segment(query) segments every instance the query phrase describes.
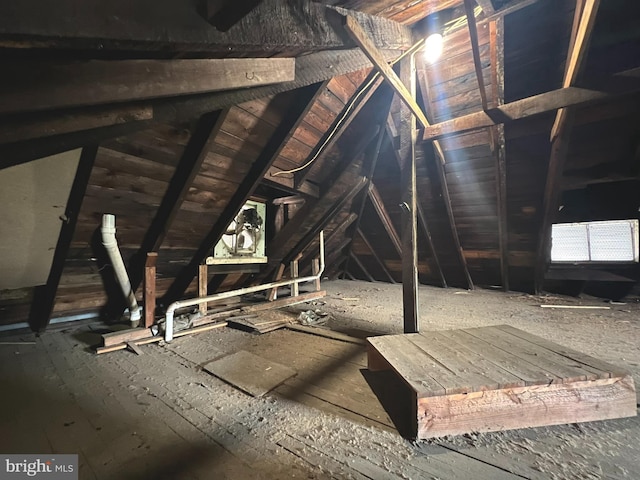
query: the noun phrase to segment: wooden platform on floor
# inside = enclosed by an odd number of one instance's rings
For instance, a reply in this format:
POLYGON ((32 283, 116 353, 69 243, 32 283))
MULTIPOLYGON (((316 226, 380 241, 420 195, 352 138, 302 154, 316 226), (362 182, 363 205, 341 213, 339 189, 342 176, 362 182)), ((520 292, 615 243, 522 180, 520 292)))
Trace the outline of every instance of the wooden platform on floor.
POLYGON ((422 439, 475 432, 485 432, 629 417, 636 415, 636 394, 633 378, 623 369, 507 325, 368 338, 368 367, 370 371, 392 370, 410 387, 412 396, 406 414, 411 420, 410 437, 422 439))

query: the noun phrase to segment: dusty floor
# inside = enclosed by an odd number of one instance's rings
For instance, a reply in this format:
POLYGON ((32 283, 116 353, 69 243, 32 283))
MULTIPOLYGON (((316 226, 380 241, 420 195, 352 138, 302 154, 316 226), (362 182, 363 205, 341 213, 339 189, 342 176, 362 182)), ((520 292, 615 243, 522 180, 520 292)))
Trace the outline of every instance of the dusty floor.
MULTIPOLYGON (((2 337, 0 342, 36 342, 23 345, 0 345, 0 453, 80 453, 81 479, 346 478, 506 479, 527 478, 554 479, 640 478, 640 419, 636 418, 488 434, 475 434, 412 444, 399 435, 364 378, 365 351, 358 345, 282 330, 259 336, 226 328, 175 340, 170 346, 144 345, 142 357, 125 350, 96 357, 88 346, 97 343, 97 326, 84 326, 49 332, 38 338, 28 334, 2 337), (201 370, 202 364, 241 348, 296 369, 300 374, 263 398, 253 398, 201 370)), ((610 305, 594 299, 538 297, 481 290, 471 292, 420 287, 422 331, 506 323, 629 369, 637 384, 640 380, 640 304, 610 305), (539 308, 542 303, 610 306, 611 310, 556 310, 539 308)), ((321 309, 330 315, 329 326, 361 336, 367 332, 401 333, 401 286, 347 281, 325 282, 328 297, 314 305, 302 305, 282 314, 294 317, 304 308, 321 309)))

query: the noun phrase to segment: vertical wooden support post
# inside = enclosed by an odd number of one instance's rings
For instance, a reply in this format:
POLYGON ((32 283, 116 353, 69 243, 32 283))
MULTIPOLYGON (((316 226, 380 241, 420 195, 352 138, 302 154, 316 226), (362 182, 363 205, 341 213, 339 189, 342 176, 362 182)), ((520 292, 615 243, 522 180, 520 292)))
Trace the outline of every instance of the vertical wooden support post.
MULTIPOLYGON (((320 263, 319 258, 314 258, 312 261, 312 274, 317 276, 320 270, 320 263)), ((314 286, 316 291, 320 291, 321 289, 321 280, 319 276, 314 282, 314 286)))
MULTIPOLYGON (((403 104, 401 108, 400 137, 401 181, 403 211, 402 216, 402 273, 404 333, 417 333, 419 329, 418 298, 418 263, 417 240, 417 178, 415 149, 416 139, 416 118, 409 109, 403 104)), ((415 60, 412 54, 400 62, 400 78, 409 91, 412 99, 416 98, 415 60)))
MULTIPOLYGON (((281 263, 278 268, 274 277, 273 281, 277 281, 281 280, 284 273, 285 268, 286 268, 285 264, 281 263)), ((268 299, 269 301, 273 301, 277 299, 277 293, 278 289, 276 288, 272 288, 274 289, 271 289, 268 295, 268 299)))
MULTIPOLYGON (((201 297, 207 296, 208 292, 208 265, 204 264, 200 264, 198 272, 198 296, 201 297)), ((204 302, 199 304, 199 312, 204 315, 208 309, 208 302, 204 302)))
MULTIPOLYGON (((509 273, 507 199, 506 156, 506 146, 504 124, 489 128, 496 161, 496 185, 499 239, 501 274, 503 290, 509 291, 509 273)), ((492 82, 493 88, 493 106, 496 107, 504 104, 504 18, 499 18, 490 22, 490 45, 492 82)))
POLYGON ((147 328, 151 327, 155 321, 156 293, 156 266, 158 253, 154 252, 148 252, 146 258, 144 270, 144 327, 147 328))
MULTIPOLYGON (((301 255, 298 255, 295 259, 290 262, 290 267, 291 279, 295 279, 299 277, 299 266, 298 262, 301 255)), ((291 286, 291 296, 299 296, 299 285, 296 281, 291 286)))

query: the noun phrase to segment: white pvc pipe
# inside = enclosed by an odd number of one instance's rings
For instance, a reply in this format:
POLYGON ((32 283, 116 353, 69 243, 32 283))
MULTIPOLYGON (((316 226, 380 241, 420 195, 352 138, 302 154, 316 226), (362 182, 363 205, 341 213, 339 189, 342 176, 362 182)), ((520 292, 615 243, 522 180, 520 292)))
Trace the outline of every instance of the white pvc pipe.
POLYGON ((173 341, 174 321, 174 314, 177 309, 197 305, 201 303, 224 299, 284 286, 290 285, 294 283, 302 283, 314 281, 320 278, 325 268, 324 253, 324 240, 323 231, 319 233, 320 267, 319 271, 316 275, 299 278, 294 278, 271 283, 224 292, 208 296, 173 302, 168 307, 165 314, 165 342, 173 341))
POLYGON ((118 282, 127 301, 130 313, 130 321, 133 326, 138 326, 141 316, 141 310, 137 303, 134 292, 132 290, 130 282, 120 251, 119 251, 115 235, 116 231, 115 224, 115 216, 110 214, 104 214, 102 220, 102 242, 108 254, 118 282))

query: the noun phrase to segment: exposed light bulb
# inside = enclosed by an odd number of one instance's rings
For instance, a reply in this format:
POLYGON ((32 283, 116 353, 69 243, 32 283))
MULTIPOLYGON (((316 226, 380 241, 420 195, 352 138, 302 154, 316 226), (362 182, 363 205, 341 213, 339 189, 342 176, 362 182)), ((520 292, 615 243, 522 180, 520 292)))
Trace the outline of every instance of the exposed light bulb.
POLYGON ((442 35, 438 33, 435 33, 428 36, 425 41, 424 56, 429 63, 433 63, 440 58, 443 50, 443 39, 442 35))

